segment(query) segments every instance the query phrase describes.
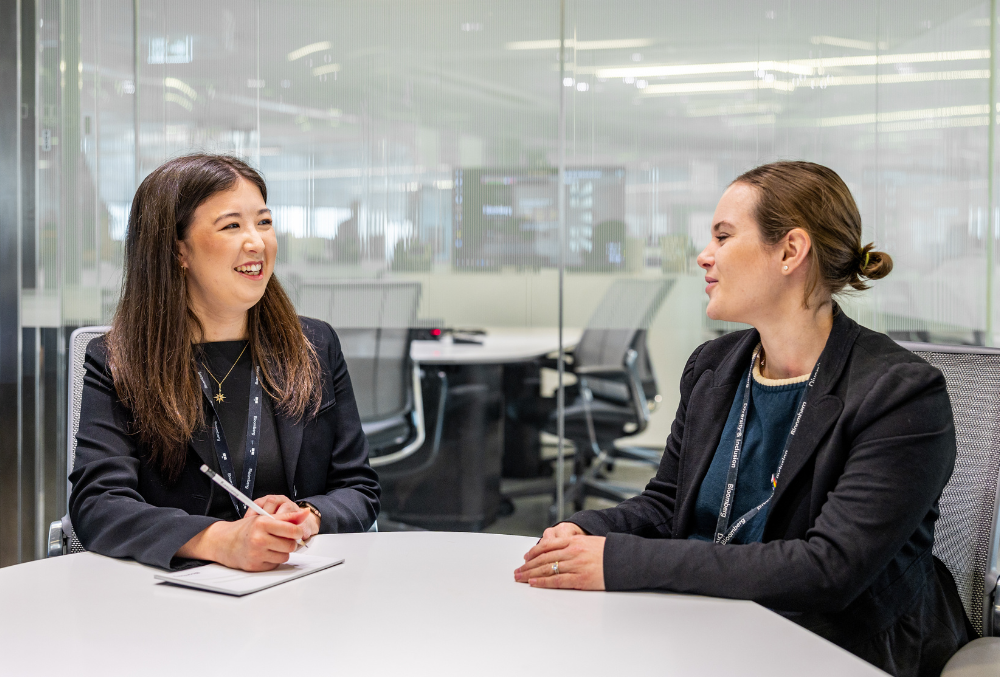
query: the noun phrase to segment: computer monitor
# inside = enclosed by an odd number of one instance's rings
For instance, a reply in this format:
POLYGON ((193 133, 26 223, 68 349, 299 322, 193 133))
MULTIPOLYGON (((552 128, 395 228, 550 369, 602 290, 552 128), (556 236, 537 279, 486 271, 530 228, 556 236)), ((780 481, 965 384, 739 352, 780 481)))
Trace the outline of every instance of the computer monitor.
MULTIPOLYGON (((558 175, 556 169, 458 168, 453 171, 453 224, 452 263, 457 271, 496 271, 506 267, 531 268, 557 267, 559 262, 558 199, 558 175)), ((621 167, 573 167, 566 170, 564 188, 566 196, 566 266, 571 269, 615 272, 625 266, 625 169, 621 167)))

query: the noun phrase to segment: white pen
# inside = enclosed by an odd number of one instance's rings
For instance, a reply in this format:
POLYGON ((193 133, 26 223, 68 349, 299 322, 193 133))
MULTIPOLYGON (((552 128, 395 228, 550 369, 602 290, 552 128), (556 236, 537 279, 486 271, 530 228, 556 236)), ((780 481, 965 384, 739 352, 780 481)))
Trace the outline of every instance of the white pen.
MULTIPOLYGON (((276 519, 275 517, 264 510, 220 475, 215 472, 204 463, 200 469, 204 473, 210 477, 213 481, 246 506, 260 515, 276 519)), ((308 545, 300 539, 296 541, 299 547, 308 548, 308 545)))

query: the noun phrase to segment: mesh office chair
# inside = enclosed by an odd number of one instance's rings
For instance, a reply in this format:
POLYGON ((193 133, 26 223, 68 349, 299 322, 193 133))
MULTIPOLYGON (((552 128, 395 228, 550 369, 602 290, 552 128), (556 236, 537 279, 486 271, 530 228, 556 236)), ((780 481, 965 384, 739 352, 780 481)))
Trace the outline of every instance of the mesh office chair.
POLYGON ((416 453, 424 444, 426 437, 420 370, 410 357, 411 329, 414 325, 421 292, 421 283, 374 280, 355 281, 324 280, 296 282, 299 313, 328 321, 337 331, 352 380, 363 429, 370 443, 370 464, 377 468, 397 463, 416 453))
POLYGON ((50 525, 48 535, 47 557, 85 551, 74 531, 68 513, 68 501, 72 488, 68 478, 73 469, 77 444, 76 435, 79 425, 84 375, 84 361, 87 348, 92 340, 106 333, 111 328, 107 326, 91 326, 78 328, 70 335, 69 348, 67 426, 66 442, 67 446, 66 468, 67 480, 66 494, 67 498, 67 512, 61 520, 53 521, 50 525))
MULTIPOLYGON (((615 447, 615 440, 642 432, 647 426, 658 397, 656 381, 646 346, 647 330, 675 281, 669 279, 643 280, 624 279, 614 282, 593 314, 573 354, 573 363, 570 369, 578 378, 577 387, 567 392, 576 395, 575 400, 565 408, 565 436, 575 444, 574 469, 569 495, 577 510, 581 509, 586 495, 595 496, 619 502, 636 494, 634 490, 612 485, 602 479, 602 474, 616 459, 625 458, 657 465, 660 459, 657 451, 632 447, 615 447)), ((553 412, 546 430, 555 433, 557 412, 553 412)))
POLYGON ((952 573, 968 617, 973 627, 985 637, 972 643, 957 654, 943 674, 959 674, 971 677, 981 673, 967 671, 969 658, 984 655, 983 649, 993 647, 994 659, 982 674, 1000 674, 1000 626, 1000 598, 996 595, 1000 567, 998 560, 998 516, 1000 464, 1000 349, 901 342, 901 344, 941 370, 945 377, 954 415, 957 441, 957 455, 954 471, 939 500, 940 516, 936 524, 934 553, 952 573))

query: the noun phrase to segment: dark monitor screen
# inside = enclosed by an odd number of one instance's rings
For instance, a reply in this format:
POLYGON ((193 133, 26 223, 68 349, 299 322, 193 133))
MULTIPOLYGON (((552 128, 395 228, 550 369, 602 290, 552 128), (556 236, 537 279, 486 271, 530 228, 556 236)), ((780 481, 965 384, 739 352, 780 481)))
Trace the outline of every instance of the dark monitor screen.
MULTIPOLYGON (((464 270, 495 271, 507 266, 537 268, 559 266, 558 193, 558 175, 555 169, 462 168, 454 170, 452 263, 455 269, 464 270)), ((575 167, 566 169, 564 189, 566 196, 566 264, 569 269, 613 271, 624 268, 625 236, 625 169, 621 167, 575 167)))

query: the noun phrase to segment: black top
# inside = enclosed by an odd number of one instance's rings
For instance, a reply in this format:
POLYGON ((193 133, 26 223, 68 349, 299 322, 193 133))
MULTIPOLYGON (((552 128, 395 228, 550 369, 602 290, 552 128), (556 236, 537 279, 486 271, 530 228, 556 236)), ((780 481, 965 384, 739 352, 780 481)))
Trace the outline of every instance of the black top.
MULTIPOLYGON (((808 385, 806 380, 791 383, 767 384, 759 382, 755 374, 752 380, 733 504, 728 525, 732 525, 750 510, 766 501, 772 490, 772 479, 778 468, 796 412, 808 385)), ((737 429, 742 408, 744 390, 740 387, 737 391, 711 464, 698 493, 694 532, 689 537, 713 542, 734 449, 737 429)), ((760 542, 771 505, 767 505, 736 533, 730 542, 734 544, 760 542)), ((750 369, 749 364, 741 377, 741 383, 745 383, 750 369)))
POLYGON ((681 398, 658 471, 640 495, 607 510, 579 512, 570 519, 590 534, 606 536, 603 561, 605 587, 609 590, 653 589, 756 601, 895 675, 938 675, 945 662, 968 638, 968 627, 953 579, 932 554, 939 498, 956 462, 956 439, 951 407, 942 373, 883 334, 863 328, 837 310, 809 400, 791 444, 759 543, 719 545, 690 538, 696 526, 697 497, 722 435, 724 422, 759 339, 756 329, 733 333, 702 345, 691 355, 680 381, 681 398))
MULTIPOLYGON (((75 532, 86 550, 113 557, 126 557, 166 569, 189 565, 190 560, 174 557, 179 548, 219 518, 212 516, 209 498, 219 492, 215 484, 200 470, 201 464, 218 464, 213 443, 207 429, 197 432, 190 441, 186 460, 178 478, 167 478, 150 458, 151 449, 136 436, 131 411, 122 403, 114 387, 104 337, 93 340, 87 350, 75 464, 69 478, 73 485, 68 508, 75 532)), ((380 491, 376 473, 367 463, 368 449, 339 338, 327 323, 308 318, 300 318, 302 329, 318 357, 322 381, 322 397, 318 412, 295 420, 274 412, 276 435, 289 499, 312 502, 322 514, 320 533, 366 532, 378 515, 380 491)))
MULTIPOLYGON (((246 433, 252 365, 252 360, 249 350, 244 351, 247 341, 225 341, 200 344, 205 363, 211 374, 222 381, 223 402, 213 401, 232 459, 236 478, 242 478, 245 453, 246 433)), ((260 438, 257 471, 251 498, 256 499, 270 494, 289 496, 283 463, 278 445, 272 401, 265 392, 262 404, 260 438)), ((238 519, 231 497, 225 491, 216 490, 208 515, 227 520, 238 519)), ((210 376, 208 380, 214 394, 218 392, 218 385, 210 376)), ((217 472, 221 472, 217 459, 211 466, 217 472)))

